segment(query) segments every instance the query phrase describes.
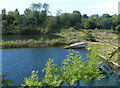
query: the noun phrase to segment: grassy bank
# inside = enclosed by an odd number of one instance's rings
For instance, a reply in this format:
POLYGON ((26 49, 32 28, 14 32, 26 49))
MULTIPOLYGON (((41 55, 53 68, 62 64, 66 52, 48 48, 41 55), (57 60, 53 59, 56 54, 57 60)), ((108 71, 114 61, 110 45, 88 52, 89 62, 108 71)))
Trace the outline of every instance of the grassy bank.
MULTIPOLYGON (((56 46, 67 45, 78 42, 92 42, 92 41, 94 37, 87 34, 85 33, 89 33, 100 39, 102 39, 104 41, 110 42, 116 45, 118 45, 118 38, 117 34, 113 33, 113 31, 109 30, 104 30, 103 32, 103 28, 101 31, 100 29, 96 30, 88 30, 80 29, 82 30, 77 30, 71 27, 72 28, 67 29, 63 29, 60 33, 53 34, 56 35, 61 36, 60 38, 49 40, 50 39, 45 40, 42 38, 38 40, 33 40, 33 39, 21 41, 20 40, 18 41, 19 40, 15 41, 8 41, 4 42, 4 40, 0 45, 1 48, 17 48, 32 47, 36 47, 51 46, 56 46)), ((107 43, 103 44, 105 43, 99 43, 102 41, 98 41, 96 38, 93 44, 95 44, 95 42, 96 42, 100 44, 96 46, 96 47, 100 47, 98 46, 100 45, 107 47, 106 46, 107 43)), ((111 47, 115 47, 113 46, 108 47, 109 49, 110 50, 114 50, 110 48, 111 47)))
POLYGON ((9 41, 0 43, 0 47, 3 48, 20 48, 37 47, 42 47, 59 46, 66 46, 73 43, 80 42, 88 42, 88 46, 86 47, 93 49, 93 48, 96 49, 96 52, 101 55, 105 57, 106 59, 107 60, 112 61, 116 63, 120 62, 118 60, 118 54, 119 52, 112 56, 112 58, 109 58, 112 52, 114 52, 118 47, 116 46, 120 46, 118 44, 118 35, 111 30, 105 30, 101 29, 103 30, 98 29, 92 30, 88 30, 80 29, 82 30, 77 30, 73 28, 68 28, 70 29, 63 29, 60 33, 54 34, 57 35, 61 36, 61 38, 49 40, 50 39, 44 40, 42 38, 38 40, 34 40, 32 39, 25 41, 9 41), (95 42, 90 41, 93 40, 94 37, 92 37, 89 35, 87 34, 90 34, 94 36, 95 36, 95 42))
MULTIPOLYGON (((75 38, 76 38, 76 40, 80 42, 83 41, 88 43, 88 46, 86 46, 90 49, 95 49, 97 54, 99 54, 101 56, 105 57, 105 60, 109 62, 109 61, 118 64, 116 65, 120 65, 120 60, 118 60, 118 57, 120 53, 120 51, 116 51, 118 52, 116 53, 112 56, 112 53, 117 50, 117 49, 119 46, 118 42, 118 38, 119 38, 117 33, 112 30, 94 29, 96 30, 83 30, 85 29, 77 30, 73 30, 71 27, 71 29, 61 32, 59 35, 63 36, 70 39, 75 38), (93 35, 92 36, 92 37, 88 35, 89 34, 93 35), (95 40, 93 43, 92 40, 93 40, 96 39, 95 40), (92 39, 93 37, 94 39, 92 39)), ((116 66, 114 67, 118 69, 118 67, 116 66)))
MULTIPOLYGON (((49 40, 50 39, 45 40, 42 38, 38 40, 34 40, 32 39, 25 41, 9 41, 0 43, 0 47, 3 48, 28 48, 39 47, 43 47, 60 46, 67 46, 73 43, 80 42, 87 42, 88 44, 87 49, 93 49, 97 50, 95 52, 105 59, 105 60, 109 62, 108 63, 112 61, 113 63, 117 63, 119 65, 120 61, 118 59, 118 53, 120 53, 119 51, 112 56, 112 58, 110 58, 112 52, 113 52, 117 49, 119 45, 118 44, 118 36, 115 32, 114 34, 113 31, 109 30, 81 30, 83 29, 79 30, 75 30, 74 28, 65 29, 64 31, 64 29, 59 33, 53 35, 57 35, 61 36, 60 38, 49 40), (93 43, 92 41, 95 39, 95 40, 93 43), (90 35, 91 33, 92 37, 90 35), (94 36, 96 37, 93 37, 94 36)), ((117 66, 112 64, 112 67, 114 67, 118 69, 118 67, 117 66)))
MULTIPOLYGON (((89 43, 87 47, 89 49, 95 49, 96 53, 100 56, 104 58, 105 60, 109 62, 113 62, 118 64, 119 65, 120 61, 119 63, 118 57, 118 53, 120 52, 115 53, 112 57, 113 58, 110 58, 112 53, 113 52, 119 47, 114 46, 110 44, 100 43, 89 43)), ((116 64, 115 68, 118 68, 116 64)), ((111 64, 112 64, 113 63, 111 63, 111 64)))
POLYGON ((49 40, 50 39, 45 40, 41 38, 42 39, 37 40, 29 39, 31 40, 23 41, 17 41, 19 40, 15 41, 10 41, 2 42, 2 44, 0 46, 2 48, 20 48, 35 47, 40 47, 53 46, 57 46, 68 45, 73 43, 85 41, 84 38, 85 34, 84 36, 83 33, 80 31, 73 29, 75 28, 69 28, 71 29, 64 30, 59 33, 53 35, 57 35, 62 36, 60 38, 49 40))
POLYGON ((118 49, 117 51, 118 47, 120 47, 118 43, 118 35, 111 30, 95 30, 93 31, 92 32, 92 36, 93 34, 96 38, 97 42, 89 42, 88 46, 86 47, 89 49, 95 49, 97 54, 104 58, 107 62, 108 61, 109 64, 110 62, 111 66, 112 66, 117 69, 119 69, 120 72, 119 66, 120 68, 120 59, 119 61, 118 57, 120 53, 120 52, 118 49), (114 53, 115 52, 117 53, 114 53))
POLYGON ((21 40, 17 41, 19 40, 15 41, 11 41, 3 42, 0 44, 0 48, 27 48, 31 47, 29 48, 36 47, 44 47, 57 46, 67 45, 71 44, 75 42, 80 42, 77 40, 72 40, 64 38, 58 38, 60 39, 56 39, 48 40, 50 39, 46 40, 41 40, 43 39, 39 40, 35 40, 31 39, 26 41, 19 41, 21 40))

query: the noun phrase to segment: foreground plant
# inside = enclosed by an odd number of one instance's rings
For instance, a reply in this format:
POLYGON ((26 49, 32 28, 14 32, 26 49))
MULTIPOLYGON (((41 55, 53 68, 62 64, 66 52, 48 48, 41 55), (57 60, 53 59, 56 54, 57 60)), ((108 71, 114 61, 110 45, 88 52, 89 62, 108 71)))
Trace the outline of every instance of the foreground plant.
POLYGON ((40 82, 38 82, 38 71, 32 71, 32 75, 29 77, 24 79, 25 83, 25 84, 21 86, 42 86, 42 83, 40 82))
POLYGON ((103 68, 102 62, 100 61, 99 60, 99 55, 98 57, 95 53, 91 52, 90 53, 87 57, 88 58, 83 58, 78 52, 71 50, 69 54, 65 60, 64 58, 63 65, 61 67, 57 67, 57 64, 54 64, 54 60, 52 59, 48 59, 48 62, 44 65, 46 66, 43 71, 45 72, 45 76, 40 83, 39 81, 38 83, 38 78, 37 74, 33 74, 35 72, 32 72, 32 75, 30 78, 25 78, 25 85, 23 86, 46 86, 44 85, 51 87, 55 87, 60 86, 64 83, 68 84, 66 85, 71 85, 76 84, 76 86, 80 86, 80 80, 84 82, 85 83, 89 82, 90 81, 94 78, 97 78, 99 80, 105 76, 101 74, 100 75, 100 70, 97 68, 103 68))
POLYGON ((7 76, 9 76, 9 74, 2 74, 4 75, 0 75, 0 87, 5 86, 9 86, 10 83, 14 83, 14 81, 9 79, 6 79, 7 76))

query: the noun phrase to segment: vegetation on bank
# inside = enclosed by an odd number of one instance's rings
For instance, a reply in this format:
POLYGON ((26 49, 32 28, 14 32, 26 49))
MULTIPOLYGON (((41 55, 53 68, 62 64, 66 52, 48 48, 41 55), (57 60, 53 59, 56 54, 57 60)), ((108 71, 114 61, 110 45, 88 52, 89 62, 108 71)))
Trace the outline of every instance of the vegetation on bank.
POLYGON ((2 43, 1 48, 23 48, 27 47, 25 48, 30 47, 45 47, 49 46, 47 47, 52 46, 58 46, 67 45, 77 42, 83 41, 84 40, 84 36, 76 34, 79 32, 81 34, 83 33, 73 28, 70 28, 67 30, 64 29, 61 33, 53 34, 55 35, 62 36, 60 38, 49 40, 50 39, 45 40, 42 38, 38 40, 34 40, 32 39, 24 41, 19 41, 21 40, 17 41, 19 40, 13 41, 8 41, 4 42, 4 41, 1 43, 1 45, 2 43), (77 36, 76 37, 76 38, 73 37, 77 36))
POLYGON ((36 41, 38 40, 34 40, 30 39, 31 40, 23 41, 18 40, 20 41, 16 40, 18 41, 14 41, 2 42, 1 48, 27 48, 31 47, 29 48, 34 47, 46 47, 55 46, 59 46, 69 44, 73 42, 68 40, 69 41, 67 41, 63 39, 57 39, 49 40, 49 39, 44 41, 40 40, 36 41))
POLYGON ((72 27, 75 29, 106 29, 110 30, 118 31, 120 27, 119 28, 120 20, 117 19, 120 17, 120 15, 115 14, 113 15, 106 14, 108 13, 101 15, 96 14, 90 15, 92 16, 87 16, 87 14, 81 14, 80 11, 73 11, 73 13, 62 13, 61 10, 57 10, 56 12, 56 16, 52 16, 51 12, 49 10, 50 7, 49 4, 45 3, 41 4, 42 3, 34 3, 29 6, 31 7, 26 8, 23 14, 20 14, 18 9, 15 9, 15 11, 11 11, 7 12, 5 8, 2 10, 0 16, 2 16, 2 21, 0 21, 2 24, 2 33, 5 34, 31 34, 48 33, 57 33, 61 32, 62 29, 66 29, 66 30, 72 27))
POLYGON ((117 34, 112 30, 94 30, 93 32, 92 30, 92 35, 96 36, 96 41, 98 42, 93 43, 89 43, 89 45, 87 46, 90 50, 90 48, 93 49, 93 48, 96 49, 96 53, 100 54, 98 55, 105 57, 103 58, 107 60, 105 61, 112 62, 117 64, 115 65, 115 64, 111 66, 114 66, 118 69, 120 68, 120 66, 118 58, 120 52, 119 47, 120 49, 119 42, 119 36, 117 32, 117 34))
POLYGON ((2 42, 1 44, 1 48, 26 48, 31 47, 29 48, 34 47, 42 47, 59 46, 65 46, 69 45, 73 43, 80 42, 88 42, 88 44, 87 48, 96 49, 96 52, 100 55, 105 57, 107 59, 105 60, 116 62, 114 63, 118 63, 119 59, 118 61, 118 55, 119 51, 112 56, 112 52, 114 52, 118 47, 119 46, 118 41, 118 35, 112 30, 106 30, 100 29, 102 30, 98 29, 92 30, 88 29, 90 30, 85 30, 83 29, 77 30, 72 27, 68 29, 64 29, 59 33, 54 34, 62 37, 59 38, 57 39, 48 40, 50 39, 45 40, 42 38, 38 40, 33 40, 33 39, 25 41, 12 41, 2 42))
MULTIPOLYGON (((78 42, 84 42, 82 41, 88 42, 88 44, 87 48, 92 49, 96 49, 96 53, 105 57, 107 61, 112 61, 119 64, 118 55, 120 53, 120 49, 119 51, 117 46, 119 46, 118 42, 119 38, 117 34, 119 34, 120 30, 120 19, 119 21, 120 15, 114 14, 115 15, 104 14, 100 16, 98 14, 94 14, 90 16, 87 16, 87 14, 81 14, 80 11, 73 11, 73 13, 62 13, 61 10, 57 10, 56 16, 52 16, 52 15, 49 10, 50 6, 46 3, 42 4, 41 3, 37 3, 37 4, 34 3, 30 5, 30 7, 25 9, 24 14, 20 14, 18 8, 13 11, 7 12, 6 9, 3 9, 0 15, 0 18, 2 15, 2 20, 0 20, 0 28, 2 28, 2 33, 4 37, 4 34, 31 34, 52 33, 56 35, 62 36, 64 38, 60 38, 51 40, 42 40, 44 39, 37 40, 29 39, 31 40, 22 41, 18 41, 18 40, 14 41, 0 42, 0 48, 17 48, 38 47, 43 47, 56 46, 67 45, 78 42), (116 52, 116 49, 118 53, 115 53, 112 57, 112 53, 116 52)), ((24 86, 42 86, 46 85, 54 87, 62 85, 62 83, 67 83, 65 84, 71 85, 75 84, 78 86, 80 85, 79 82, 81 80, 84 82, 88 82, 95 77, 99 79, 101 79, 102 74, 100 74, 100 69, 97 68, 103 68, 100 61, 98 61, 98 55, 92 53, 89 57, 88 55, 88 60, 83 59, 77 52, 71 52, 68 56, 68 58, 63 61, 63 66, 61 67, 57 67, 54 63, 53 59, 49 59, 49 60, 46 64, 46 68, 44 69, 45 75, 45 76, 41 82, 38 81, 38 76, 36 71, 33 71, 31 77, 27 78, 25 78, 25 82, 24 86)), ((4 78, 9 75, 2 75, 0 78, 5 86, 8 86, 9 83, 15 83, 11 80, 7 79, 4 78)))
POLYGON ((113 44, 118 45, 118 35, 111 30, 104 30, 104 31, 101 29, 102 30, 98 29, 92 30, 88 29, 90 30, 85 30, 83 29, 77 30, 72 27, 68 29, 64 29, 59 33, 55 33, 54 35, 60 36, 60 38, 49 40, 50 39, 45 40, 42 38, 38 40, 33 40, 33 39, 21 41, 22 40, 10 41, 5 41, 5 42, 3 41, 0 46, 2 47, 0 48, 20 48, 27 47, 25 48, 30 47, 37 47, 52 46, 60 46, 65 45, 63 46, 78 42, 101 42, 98 39, 102 39, 102 40, 113 43, 113 44), (95 38, 99 38, 97 39, 95 38), (101 36, 102 35, 104 36, 101 36))
MULTIPOLYGON (((87 14, 81 14, 80 11, 73 11, 73 13, 62 13, 60 9, 56 12, 56 16, 52 16, 52 15, 49 10, 50 7, 49 4, 45 3, 41 4, 42 3, 32 3, 29 8, 26 8, 23 14, 20 14, 18 9, 14 9, 16 10, 14 11, 7 12, 6 9, 3 9, 0 15, 1 17, 2 15, 2 20, 0 21, 2 24, 2 34, 34 34, 47 33, 51 33, 62 36, 64 38, 60 38, 51 40, 45 40, 45 41, 41 39, 40 40, 36 40, 18 41, 9 41, 0 43, 0 48, 14 48, 31 47, 35 47, 54 46, 69 45, 69 44, 83 41, 91 43, 92 42, 100 42, 100 38, 101 39, 105 41, 113 43, 118 45, 118 37, 117 35, 120 30, 120 20, 118 20, 120 17, 120 15, 114 14, 115 15, 104 14, 100 16, 98 14, 94 14, 90 16, 87 16, 87 14)), ((115 46, 109 45, 106 42, 105 44, 101 43, 94 45, 95 43, 90 44, 99 50, 100 54, 107 56, 109 54, 102 51, 112 52, 114 49, 112 48, 110 48, 115 46)), ((113 60, 116 62, 117 60, 118 59, 113 60)), ((115 58, 113 57, 118 56, 116 55, 112 57, 115 58)))

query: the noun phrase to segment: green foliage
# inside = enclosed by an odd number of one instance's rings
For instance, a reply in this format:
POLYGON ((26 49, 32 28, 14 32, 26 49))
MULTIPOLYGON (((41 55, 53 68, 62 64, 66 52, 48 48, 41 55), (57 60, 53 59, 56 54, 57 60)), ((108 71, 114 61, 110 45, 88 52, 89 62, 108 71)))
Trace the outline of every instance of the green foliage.
POLYGON ((1 14, 2 18, 2 22, 3 26, 2 31, 3 34, 24 34, 41 33, 39 32, 46 33, 59 33, 61 29, 66 29, 70 27, 74 27, 76 29, 81 29, 79 28, 86 29, 110 29, 115 30, 115 27, 120 23, 118 19, 120 16, 116 14, 112 15, 107 14, 103 14, 102 16, 97 15, 99 14, 94 14, 88 17, 87 14, 83 14, 83 17, 79 11, 73 11, 73 13, 62 13, 61 15, 61 10, 57 12, 56 16, 52 16, 50 11, 49 10, 50 7, 49 4, 45 3, 41 4, 42 3, 32 3, 29 8, 26 8, 24 12, 24 14, 20 15, 18 9, 15 9, 15 11, 11 11, 7 13, 6 9, 3 9, 1 14), (38 31, 39 27, 41 30, 38 31))
POLYGON ((111 29, 111 28, 112 24, 111 26, 112 22, 111 17, 109 14, 104 14, 99 18, 101 19, 100 24, 102 29, 111 29))
POLYGON ((120 25, 117 25, 116 28, 117 31, 120 32, 120 25))
POLYGON ((10 83, 14 83, 14 81, 9 79, 6 79, 7 75, 8 76, 10 75, 8 74, 3 75, 5 74, 1 75, 0 76, 0 82, 2 82, 2 86, 1 84, 0 87, 3 86, 9 86, 10 83))
POLYGON ((30 6, 30 9, 34 11, 40 11, 40 10, 42 6, 42 4, 40 3, 34 4, 36 3, 32 3, 30 6))
POLYGON ((46 29, 46 33, 52 33, 57 32, 57 27, 58 23, 57 25, 57 19, 55 18, 49 17, 51 18, 47 19, 46 24, 47 22, 46 29))
POLYGON ((60 72, 56 66, 58 65, 54 64, 54 60, 52 59, 48 59, 48 62, 44 65, 46 66, 43 71, 44 73, 45 71, 45 75, 42 82, 48 85, 49 86, 53 86, 54 87, 59 86, 62 81, 61 77, 60 76, 60 75, 55 74, 59 72, 60 72))
POLYGON ((94 21, 98 18, 95 18, 91 16, 92 17, 90 17, 87 19, 86 20, 84 23, 84 28, 87 29, 95 29, 96 27, 96 22, 94 21))
POLYGON ((87 82, 89 82, 92 78, 96 77, 95 78, 101 79, 102 76, 99 75, 100 72, 98 68, 100 67, 101 69, 102 65, 101 67, 102 62, 98 61, 99 57, 95 54, 93 53, 92 55, 91 52, 89 56, 88 54, 88 59, 86 60, 87 59, 80 57, 82 56, 75 51, 73 51, 67 56, 68 58, 63 61, 63 63, 62 70, 63 74, 62 76, 64 81, 69 85, 74 84, 79 80, 81 80, 86 83, 87 82))
POLYGON ((87 14, 83 14, 82 18, 88 19, 86 18, 88 18, 87 14))
POLYGON ((26 27, 24 27, 24 28, 19 30, 19 33, 22 34, 36 34, 40 33, 40 30, 34 27, 30 26, 26 27))
POLYGON ((87 29, 86 36, 84 36, 84 39, 88 41, 95 42, 96 40, 94 36, 92 35, 92 31, 89 29, 88 31, 87 29))
POLYGON ((39 86, 42 86, 42 83, 40 82, 38 82, 38 71, 32 71, 32 73, 31 77, 27 78, 24 78, 25 84, 21 86, 37 86, 35 87, 39 86))
POLYGON ((72 27, 76 26, 78 24, 76 23, 81 23, 81 13, 78 11, 74 11, 72 12, 74 13, 70 14, 71 26, 72 27))
POLYGON ((64 13, 59 16, 60 22, 61 29, 62 28, 66 28, 70 27, 71 23, 70 22, 70 14, 68 13, 64 13))
POLYGON ((72 85, 77 83, 77 86, 80 86, 80 84, 79 80, 81 80, 86 83, 93 79, 93 78, 97 78, 99 80, 104 77, 103 75, 99 74, 100 72, 101 71, 97 68, 102 68, 102 63, 103 62, 99 61, 99 57, 94 53, 91 51, 89 55, 88 55, 86 59, 81 56, 78 52, 71 50, 70 51, 70 52, 66 59, 64 59, 63 64, 61 67, 57 67, 57 64, 54 64, 54 60, 52 59, 48 59, 48 62, 44 65, 46 66, 43 71, 44 73, 45 71, 45 75, 41 82, 38 82, 38 78, 37 74, 38 72, 33 71, 32 74, 32 76, 28 78, 25 78, 25 85, 23 86, 44 86, 45 84, 50 87, 57 87, 61 85, 65 82, 68 85, 72 85))

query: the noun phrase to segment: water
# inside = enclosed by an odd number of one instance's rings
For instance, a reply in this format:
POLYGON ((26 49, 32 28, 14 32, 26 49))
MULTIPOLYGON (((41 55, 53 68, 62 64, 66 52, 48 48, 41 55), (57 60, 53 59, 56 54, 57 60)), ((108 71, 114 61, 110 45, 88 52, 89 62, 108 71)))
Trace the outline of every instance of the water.
POLYGON ((3 35, 2 38, 3 41, 10 41, 23 40, 27 40, 31 39, 38 40, 42 38, 45 40, 48 39, 50 40, 58 38, 63 38, 60 36, 54 35, 50 35, 46 34, 48 35, 43 34, 39 34, 35 35, 36 34, 32 35, 23 35, 15 34, 17 35, 13 34, 15 35, 3 35))
MULTIPOLYGON (((2 66, 3 74, 9 74, 11 75, 6 78, 8 78, 15 81, 15 84, 11 84, 11 86, 19 86, 25 82, 23 81, 25 77, 29 77, 30 76, 32 71, 34 70, 35 71, 39 71, 39 75, 40 81, 42 77, 43 79, 44 73, 43 74, 42 70, 45 66, 44 64, 47 62, 48 58, 53 58, 56 64, 58 64, 60 66, 62 61, 67 57, 65 56, 69 54, 68 49, 66 49, 59 47, 46 47, 42 48, 28 48, 12 49, 2 49, 2 66)), ((99 86, 101 85, 106 86, 110 85, 114 86, 117 85, 117 81, 115 75, 108 77, 100 81, 96 81, 92 80, 91 82, 84 84, 86 83, 81 82, 81 86, 94 85, 99 86)), ((85 49, 78 49, 79 53, 85 58, 88 53, 85 49)))
MULTIPOLYGON (((54 59, 56 64, 61 65, 60 63, 65 59, 67 54, 68 54, 68 50, 61 48, 56 48, 50 47, 52 48, 48 47, 50 48, 45 47, 47 48, 29 48, 13 49, 4 49, 2 50, 3 54, 2 52, 3 68, 3 74, 12 74, 7 78, 9 78, 15 81, 16 82, 18 83, 12 85, 21 85, 19 84, 23 83, 23 78, 26 77, 30 76, 31 75, 31 71, 36 70, 34 71, 39 71, 40 73, 39 77, 41 78, 43 77, 43 73, 40 71, 44 68, 44 64, 47 62, 48 58, 52 58, 54 59)), ((85 58, 85 54, 88 53, 84 50, 79 50, 82 52, 80 52, 85 58)))

